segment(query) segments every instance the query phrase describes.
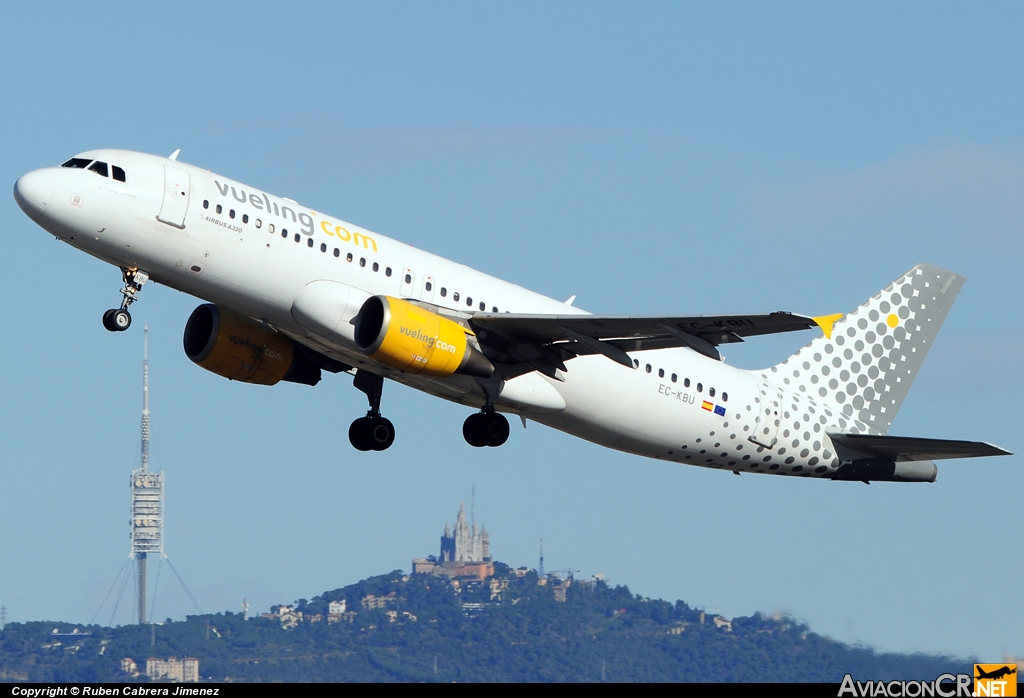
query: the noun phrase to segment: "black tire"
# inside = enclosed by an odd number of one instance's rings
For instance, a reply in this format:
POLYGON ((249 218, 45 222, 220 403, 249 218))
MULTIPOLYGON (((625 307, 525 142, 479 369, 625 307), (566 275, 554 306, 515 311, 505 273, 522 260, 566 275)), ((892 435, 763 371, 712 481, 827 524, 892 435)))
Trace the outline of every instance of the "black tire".
POLYGON ((484 415, 477 413, 469 416, 465 421, 463 427, 463 435, 467 443, 474 447, 481 448, 486 446, 486 441, 483 421, 484 415))
POLYGON ((369 419, 364 417, 354 420, 350 426, 349 433, 349 438, 352 446, 358 450, 363 452, 371 450, 370 436, 369 431, 369 419))
POLYGON ((113 323, 111 317, 115 311, 113 308, 104 312, 102 321, 104 328, 111 332, 115 332, 119 330, 117 328, 113 323))
POLYGON ((503 445, 508 439, 510 432, 510 427, 506 417, 496 412, 485 415, 481 415, 485 417, 484 422, 483 421, 485 442, 488 447, 497 447, 503 445))
POLYGON ((395 430, 391 421, 385 418, 379 416, 369 418, 369 425, 367 429, 368 441, 371 446, 371 450, 378 451, 383 451, 389 448, 393 443, 395 439, 395 430))
POLYGON ((111 311, 110 320, 112 326, 114 326, 116 331, 125 331, 130 327, 132 320, 130 315, 127 310, 121 309, 116 309, 111 311))

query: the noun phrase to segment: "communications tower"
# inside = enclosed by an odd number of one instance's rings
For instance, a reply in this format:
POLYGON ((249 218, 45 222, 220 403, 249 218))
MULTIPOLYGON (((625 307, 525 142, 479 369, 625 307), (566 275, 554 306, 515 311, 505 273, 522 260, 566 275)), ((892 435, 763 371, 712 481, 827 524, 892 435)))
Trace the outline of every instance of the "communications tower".
POLYGON ((151 553, 163 556, 163 518, 164 478, 163 473, 149 470, 149 450, 150 426, 148 372, 148 326, 144 331, 143 390, 143 406, 141 422, 141 467, 131 472, 131 553, 137 564, 137 617, 140 624, 146 624, 147 580, 147 557, 151 553))

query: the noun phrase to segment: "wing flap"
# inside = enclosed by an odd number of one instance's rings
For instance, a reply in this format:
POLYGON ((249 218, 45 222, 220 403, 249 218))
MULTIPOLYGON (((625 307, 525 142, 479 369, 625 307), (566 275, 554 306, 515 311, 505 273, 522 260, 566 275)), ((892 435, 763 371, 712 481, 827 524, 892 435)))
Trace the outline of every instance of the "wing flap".
MULTIPOLYGON (((747 315, 691 316, 608 316, 577 314, 569 315, 537 315, 502 313, 476 313, 469 319, 472 325, 488 328, 524 341, 547 343, 576 339, 576 335, 583 335, 597 340, 666 337, 683 333, 702 339, 713 345, 742 341, 743 337, 811 329, 820 325, 814 318, 786 312, 777 312, 769 314, 747 315)), ((677 339, 676 346, 685 346, 685 342, 677 339)))
POLYGON ((834 443, 859 453, 886 459, 894 462, 925 461, 947 459, 1012 455, 1007 451, 991 444, 982 442, 882 435, 835 433, 828 434, 834 443))

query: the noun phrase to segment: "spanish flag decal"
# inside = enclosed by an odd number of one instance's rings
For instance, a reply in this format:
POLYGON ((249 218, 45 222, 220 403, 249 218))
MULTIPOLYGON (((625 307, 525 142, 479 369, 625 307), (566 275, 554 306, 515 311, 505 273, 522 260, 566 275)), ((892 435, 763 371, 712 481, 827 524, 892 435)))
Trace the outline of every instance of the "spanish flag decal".
POLYGON ((707 401, 703 401, 701 407, 705 410, 709 411, 713 411, 714 407, 715 406, 711 403, 707 401))

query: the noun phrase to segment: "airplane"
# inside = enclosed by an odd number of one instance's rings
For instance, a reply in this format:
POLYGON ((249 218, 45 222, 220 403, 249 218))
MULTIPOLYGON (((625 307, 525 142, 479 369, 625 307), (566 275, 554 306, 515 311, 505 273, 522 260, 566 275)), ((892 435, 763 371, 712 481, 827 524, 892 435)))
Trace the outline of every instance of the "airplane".
POLYGON ((104 312, 103 325, 110 331, 125 331, 131 324, 130 308, 150 280, 205 300, 190 315, 182 336, 185 354, 197 365, 232 380, 269 386, 284 381, 316 386, 324 372, 354 374, 353 385, 368 396, 368 412, 351 423, 349 441, 360 451, 384 451, 395 441, 395 426, 380 413, 385 378, 476 409, 464 422, 463 437, 473 447, 500 447, 509 437, 509 413, 611 448, 659 460, 742 473, 759 473, 847 481, 935 482, 937 459, 1010 455, 990 443, 891 436, 888 431, 965 277, 932 265, 918 264, 850 313, 813 317, 786 312, 708 316, 615 316, 590 314, 567 301, 553 299, 256 188, 177 160, 178 150, 168 157, 106 148, 79 153, 59 166, 29 171, 14 184, 14 197, 26 216, 55 237, 122 270, 121 306, 104 312), (785 361, 760 371, 726 365, 718 347, 756 336, 815 329, 815 338, 785 361))
POLYGON ((976 679, 1001 679, 1017 672, 1016 666, 1011 669, 1009 665, 1005 665, 1000 668, 987 673, 977 665, 975 665, 976 679))

